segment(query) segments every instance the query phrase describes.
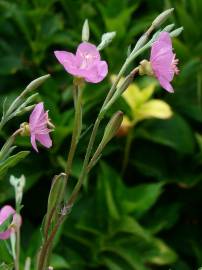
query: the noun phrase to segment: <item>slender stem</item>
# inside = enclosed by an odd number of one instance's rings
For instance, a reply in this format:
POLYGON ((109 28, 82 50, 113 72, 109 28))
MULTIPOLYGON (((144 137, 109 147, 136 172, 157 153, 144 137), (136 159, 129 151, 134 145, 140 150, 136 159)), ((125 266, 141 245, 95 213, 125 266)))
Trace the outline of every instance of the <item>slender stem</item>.
POLYGON ((82 89, 80 89, 78 85, 76 85, 74 91, 75 91, 74 95, 75 111, 75 118, 73 131, 72 136, 69 153, 68 154, 67 162, 65 172, 67 174, 67 178, 70 174, 70 173, 74 156, 76 149, 78 141, 78 137, 80 136, 81 129, 80 124, 82 112, 81 104, 82 100, 82 89), (79 93, 76 93, 77 92, 79 93))
POLYGON ((89 161, 93 146, 95 140, 99 125, 100 125, 101 119, 98 115, 98 118, 97 118, 93 128, 87 149, 83 165, 81 173, 78 181, 68 201, 67 206, 68 207, 70 207, 75 201, 78 193, 83 183, 83 181, 86 175, 87 171, 87 166, 89 161))
POLYGON ((125 171, 127 167, 129 159, 131 146, 133 137, 133 129, 131 129, 128 134, 126 140, 125 148, 124 151, 124 155, 123 159, 122 168, 121 175, 124 176, 125 171))
POLYGON ((16 251, 15 266, 15 270, 19 270, 19 265, 20 251, 20 229, 18 229, 16 233, 16 251))
POLYGON ((37 269, 40 270, 45 270, 46 268, 46 266, 50 252, 51 246, 58 229, 62 223, 65 218, 65 216, 60 216, 50 235, 46 242, 43 245, 40 251, 38 263, 37 269))

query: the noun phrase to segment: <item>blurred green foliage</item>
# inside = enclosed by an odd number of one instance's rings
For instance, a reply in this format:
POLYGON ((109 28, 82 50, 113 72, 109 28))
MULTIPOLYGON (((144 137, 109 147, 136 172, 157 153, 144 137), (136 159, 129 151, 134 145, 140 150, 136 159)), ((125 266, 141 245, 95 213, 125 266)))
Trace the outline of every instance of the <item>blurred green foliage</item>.
MULTIPOLYGON (((53 175, 63 170, 73 124, 73 103, 71 93, 72 79, 58 64, 53 54, 54 49, 74 50, 81 39, 81 30, 84 19, 88 18, 91 30, 91 41, 98 45, 102 32, 117 31, 117 36, 111 45, 103 53, 103 58, 109 62, 111 73, 117 73, 127 53, 128 46, 134 42, 150 24, 153 18, 165 8, 175 7, 175 13, 169 22, 185 28, 180 38, 174 40, 174 46, 180 62, 180 74, 174 82, 175 94, 170 95, 158 87, 154 96, 165 100, 173 108, 174 116, 168 120, 145 120, 135 127, 129 161, 125 175, 121 178, 120 171, 126 138, 115 138, 105 151, 102 159, 86 181, 82 195, 58 236, 55 246, 55 253, 51 261, 56 269, 85 270, 83 269, 136 270, 160 269, 187 270, 195 269, 202 265, 201 199, 202 187, 202 137, 201 133, 202 115, 202 23, 201 19, 202 9, 202 1, 198 0, 155 1, 145 0, 85 0, 0 0, 0 100, 2 105, 5 96, 10 103, 31 80, 47 73, 52 73, 52 78, 41 87, 39 100, 44 100, 46 108, 50 109, 50 115, 57 129, 53 134, 54 146, 50 151, 40 148, 40 154, 32 153, 19 165, 9 170, 8 175, 1 178, 0 203, 3 204, 13 199, 13 193, 8 181, 10 172, 18 177, 23 173, 27 179, 27 188, 24 199, 24 208, 22 212, 24 216, 22 250, 22 264, 27 256, 34 258, 36 250, 40 244, 40 236, 39 227, 45 211, 47 197, 53 175)), ((86 85, 84 99, 84 131, 93 121, 100 104, 110 85, 110 80, 105 80, 101 85, 86 85)), ((83 136, 75 160, 71 180, 68 187, 68 192, 78 177, 89 133, 88 129, 83 136)), ((18 127, 22 120, 27 121, 25 117, 8 124, 0 135, 2 145, 7 135, 18 127)), ((11 263, 10 255, 5 252, 4 244, 0 241, 0 262, 11 263)), ((18 139, 18 147, 24 151, 30 149, 29 139, 18 139)), ((127 113, 127 108, 121 99, 116 106, 127 113)), ((142 80, 137 83, 143 84, 142 80)))

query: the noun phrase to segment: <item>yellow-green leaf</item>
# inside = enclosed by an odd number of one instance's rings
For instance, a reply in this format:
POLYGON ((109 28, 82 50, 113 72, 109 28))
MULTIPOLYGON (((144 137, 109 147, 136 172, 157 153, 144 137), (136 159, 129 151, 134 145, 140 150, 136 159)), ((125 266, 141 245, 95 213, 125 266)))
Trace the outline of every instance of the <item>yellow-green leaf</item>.
POLYGON ((145 103, 140 107, 136 110, 136 117, 137 121, 138 121, 149 118, 153 118, 166 119, 171 117, 172 115, 172 111, 169 105, 165 102, 161 100, 155 99, 154 101, 154 99, 145 103))

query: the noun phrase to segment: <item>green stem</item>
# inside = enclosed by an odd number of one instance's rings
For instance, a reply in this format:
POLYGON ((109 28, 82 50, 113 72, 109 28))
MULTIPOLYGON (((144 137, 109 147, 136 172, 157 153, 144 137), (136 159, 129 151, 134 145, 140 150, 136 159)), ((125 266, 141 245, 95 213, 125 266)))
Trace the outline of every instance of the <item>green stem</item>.
POLYGON ((124 151, 124 155, 123 159, 122 168, 121 175, 124 176, 125 171, 127 167, 129 159, 131 146, 133 137, 133 129, 131 129, 128 134, 126 140, 125 148, 124 151))
POLYGON ((65 172, 67 174, 67 178, 68 178, 71 172, 71 169, 73 160, 77 145, 79 136, 80 136, 81 131, 81 127, 80 123, 82 115, 82 89, 81 89, 77 86, 76 85, 74 91, 75 91, 74 95, 75 109, 75 118, 73 131, 72 136, 69 153, 68 154, 67 162, 65 172), (79 93, 76 93, 77 92, 79 93))
POLYGON ((19 265, 20 251, 20 229, 18 229, 16 233, 16 251, 15 266, 15 270, 19 270, 19 265))

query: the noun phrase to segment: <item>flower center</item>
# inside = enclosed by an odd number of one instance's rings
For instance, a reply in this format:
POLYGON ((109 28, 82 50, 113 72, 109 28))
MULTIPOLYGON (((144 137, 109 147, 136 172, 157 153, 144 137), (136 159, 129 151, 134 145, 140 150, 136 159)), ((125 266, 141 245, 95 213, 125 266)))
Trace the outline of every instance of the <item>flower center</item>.
POLYGON ((80 66, 81 69, 85 69, 89 67, 95 59, 96 58, 95 56, 88 53, 83 53, 82 56, 82 62, 80 66))
POLYGON ((179 74, 179 70, 177 66, 179 62, 179 59, 175 58, 176 56, 176 54, 174 54, 173 59, 171 65, 171 67, 175 74, 179 74))

